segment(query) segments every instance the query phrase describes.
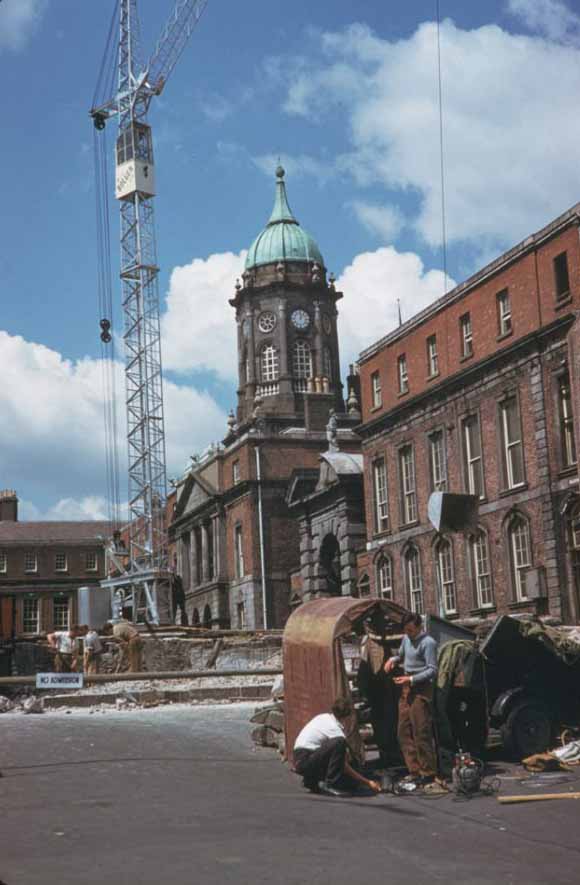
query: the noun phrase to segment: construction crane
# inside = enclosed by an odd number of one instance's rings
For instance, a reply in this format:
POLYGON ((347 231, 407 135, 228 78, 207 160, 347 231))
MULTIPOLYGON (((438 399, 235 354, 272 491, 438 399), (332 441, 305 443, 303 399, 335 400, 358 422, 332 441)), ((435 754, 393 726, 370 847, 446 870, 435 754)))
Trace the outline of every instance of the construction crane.
MULTIPOLYGON (((207 3, 207 0, 178 0, 147 63, 141 64, 137 0, 117 0, 91 112, 96 134, 94 139, 103 159, 97 162, 98 175, 97 188, 108 190, 106 170, 107 159, 99 137, 111 117, 117 116, 118 126, 115 155, 115 195, 120 207, 121 282, 124 331, 129 490, 128 548, 112 545, 110 553, 116 574, 101 583, 113 593, 114 616, 129 605, 135 621, 144 620, 157 624, 168 622, 172 618, 165 510, 167 495, 166 464, 157 258, 154 216, 154 200, 156 189, 152 134, 147 118, 152 99, 161 93, 207 3)), ((107 194, 101 194, 99 244, 101 268, 108 263, 110 267, 107 194)), ((101 318, 101 341, 107 346, 113 341, 111 315, 101 318)), ((114 419, 109 417, 109 432, 115 437, 114 419)))

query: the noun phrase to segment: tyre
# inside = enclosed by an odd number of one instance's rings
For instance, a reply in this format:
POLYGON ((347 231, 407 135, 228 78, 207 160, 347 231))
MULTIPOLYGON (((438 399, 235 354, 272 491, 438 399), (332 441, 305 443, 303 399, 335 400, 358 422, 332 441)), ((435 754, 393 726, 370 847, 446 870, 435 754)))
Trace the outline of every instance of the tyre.
POLYGON ((544 752, 550 748, 552 733, 552 722, 549 712, 538 703, 530 702, 524 702, 519 704, 511 711, 501 729, 501 733, 504 747, 511 756, 519 760, 535 754, 544 752))

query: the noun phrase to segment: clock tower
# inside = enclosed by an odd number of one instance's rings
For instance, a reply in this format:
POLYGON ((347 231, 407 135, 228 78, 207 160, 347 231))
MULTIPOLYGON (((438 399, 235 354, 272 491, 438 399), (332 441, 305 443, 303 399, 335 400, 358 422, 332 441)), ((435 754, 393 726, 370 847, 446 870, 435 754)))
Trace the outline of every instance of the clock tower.
POLYGON ((331 408, 338 412, 344 412, 339 356, 336 303, 343 296, 336 291, 332 274, 328 279, 323 257, 315 241, 299 224, 288 204, 283 167, 276 169, 276 195, 271 217, 248 251, 242 280, 237 282, 235 296, 229 303, 235 308, 238 331, 238 361, 239 371, 237 424, 240 429, 252 421, 257 401, 264 419, 274 419, 280 429, 298 425, 325 426, 331 408))

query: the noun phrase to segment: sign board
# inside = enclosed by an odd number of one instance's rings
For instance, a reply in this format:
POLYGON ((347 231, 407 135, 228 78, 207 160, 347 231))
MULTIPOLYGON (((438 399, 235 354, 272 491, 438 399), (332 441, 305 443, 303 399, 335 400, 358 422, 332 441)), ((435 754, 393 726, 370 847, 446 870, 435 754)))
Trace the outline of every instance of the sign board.
POLYGON ((83 687, 83 673, 38 673, 36 676, 36 689, 75 689, 83 687))

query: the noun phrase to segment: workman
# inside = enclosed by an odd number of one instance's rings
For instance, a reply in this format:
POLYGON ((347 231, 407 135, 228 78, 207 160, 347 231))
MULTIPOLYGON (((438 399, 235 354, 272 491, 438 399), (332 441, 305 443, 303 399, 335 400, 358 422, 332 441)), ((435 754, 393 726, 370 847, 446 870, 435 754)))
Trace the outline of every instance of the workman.
POLYGON ((391 679, 385 674, 384 665, 388 657, 386 642, 386 631, 384 614, 378 606, 363 623, 363 634, 361 645, 360 663, 357 672, 357 687, 363 700, 368 704, 374 739, 378 749, 381 767, 386 768, 394 755, 398 755, 396 748, 396 730, 395 717, 389 714, 397 700, 397 691, 391 679))
POLYGON ((405 781, 421 786, 432 783, 437 773, 437 755, 434 737, 433 718, 433 686, 437 673, 437 642, 424 631, 421 615, 408 613, 403 617, 402 626, 405 634, 397 654, 389 658, 385 665, 385 673, 392 673, 401 664, 405 675, 395 676, 394 683, 402 688, 398 710, 398 739, 408 772, 405 781))
POLYGON ((364 777, 349 763, 345 724, 353 714, 353 707, 348 699, 340 698, 332 706, 331 712, 317 715, 305 725, 296 739, 293 750, 295 771, 303 777, 304 786, 312 792, 339 798, 351 796, 352 792, 344 789, 345 779, 359 783, 376 793, 380 792, 380 784, 364 777))
POLYGON ((85 673, 90 674, 95 674, 99 672, 99 663, 103 648, 98 632, 94 628, 90 628, 86 624, 83 628, 84 636, 83 668, 85 673))
POLYGON ((82 631, 78 625, 72 625, 69 630, 62 631, 58 631, 48 634, 47 638, 49 645, 55 652, 54 664, 55 672, 59 673, 70 672, 76 672, 78 665, 78 654, 79 650, 78 641, 78 637, 82 635, 82 631))
POLYGON ((123 619, 114 624, 109 623, 105 624, 103 631, 105 635, 110 635, 119 641, 120 649, 120 653, 116 668, 116 672, 120 672, 127 669, 133 673, 142 671, 142 655, 143 641, 136 627, 127 620, 123 619))

